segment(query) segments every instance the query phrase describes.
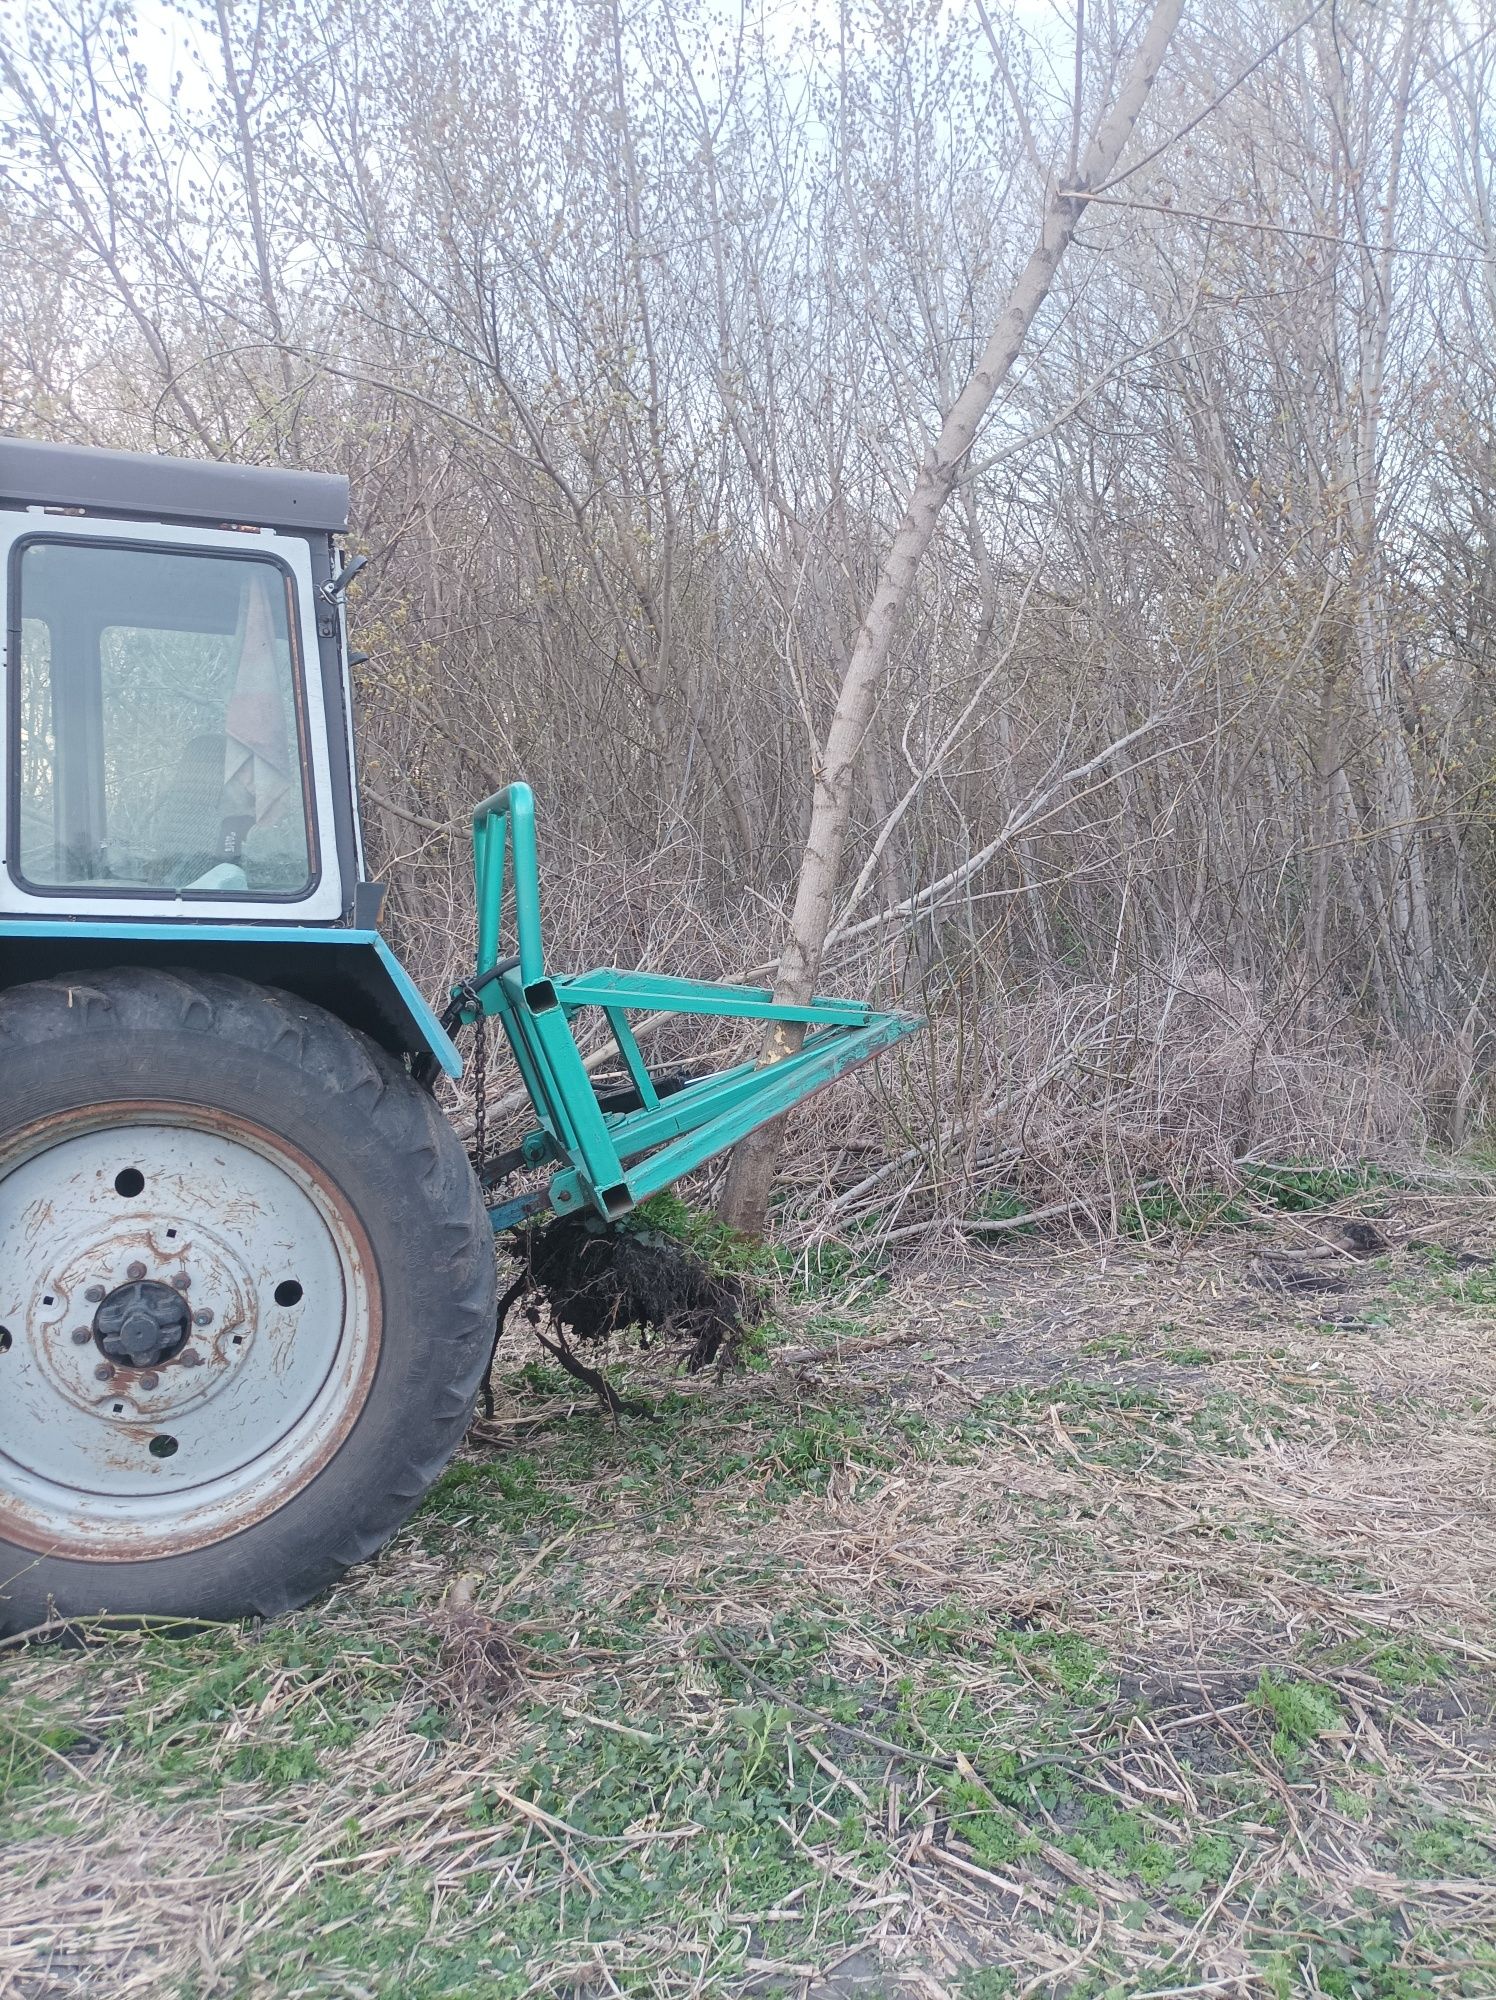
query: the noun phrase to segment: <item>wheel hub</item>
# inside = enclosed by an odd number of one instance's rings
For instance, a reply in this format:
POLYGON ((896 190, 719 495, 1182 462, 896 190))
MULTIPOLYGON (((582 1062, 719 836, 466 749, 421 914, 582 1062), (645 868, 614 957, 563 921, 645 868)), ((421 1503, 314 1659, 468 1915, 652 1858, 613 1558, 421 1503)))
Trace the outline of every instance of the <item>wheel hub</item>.
POLYGON ((378 1275, 359 1224, 336 1189, 282 1141, 252 1122, 187 1106, 146 1104, 76 1112, 22 1132, 0 1154, 0 1438, 0 1539, 80 1559, 138 1560, 211 1544, 273 1511, 325 1466, 358 1413, 372 1377, 379 1339, 378 1275))
POLYGON ((101 1352, 111 1360, 138 1369, 155 1368, 174 1358, 186 1344, 191 1328, 191 1312, 181 1292, 157 1281, 139 1280, 117 1286, 100 1305, 93 1321, 93 1337, 101 1352))

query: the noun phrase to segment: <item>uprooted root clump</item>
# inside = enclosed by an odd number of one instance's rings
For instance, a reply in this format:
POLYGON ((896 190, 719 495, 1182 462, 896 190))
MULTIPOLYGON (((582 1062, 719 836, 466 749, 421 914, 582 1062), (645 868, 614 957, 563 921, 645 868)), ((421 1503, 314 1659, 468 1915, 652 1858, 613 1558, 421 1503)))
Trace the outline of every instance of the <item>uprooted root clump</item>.
POLYGON ((465 1574, 455 1581, 443 1606, 440 1654, 440 1686, 449 1707, 466 1712, 481 1710, 497 1712, 509 1707, 523 1685, 522 1652, 495 1621, 478 1610, 473 1603, 474 1577, 465 1574))
POLYGON ((515 1231, 512 1243, 523 1267, 505 1302, 505 1311, 522 1297, 532 1297, 527 1312, 535 1324, 541 1303, 564 1336, 589 1345, 603 1344, 627 1329, 637 1329, 646 1345, 654 1335, 680 1348, 686 1369, 691 1373, 731 1359, 744 1338, 762 1322, 766 1305, 759 1287, 742 1273, 717 1271, 680 1240, 631 1218, 610 1227, 590 1216, 568 1216, 515 1231))

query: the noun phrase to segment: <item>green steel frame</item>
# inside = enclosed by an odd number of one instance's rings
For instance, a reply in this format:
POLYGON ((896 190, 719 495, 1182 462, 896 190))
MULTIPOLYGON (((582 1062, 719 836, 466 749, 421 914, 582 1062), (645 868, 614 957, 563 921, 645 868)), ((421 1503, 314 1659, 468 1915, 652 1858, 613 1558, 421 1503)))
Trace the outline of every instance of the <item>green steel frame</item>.
POLYGON ((605 969, 567 979, 547 971, 543 952, 533 794, 527 784, 514 783, 476 807, 473 824, 478 926, 476 976, 454 996, 467 1001, 461 1017, 470 1024, 480 1011, 502 1027, 539 1121, 519 1150, 525 1164, 560 1163, 545 1196, 498 1204, 490 1210, 496 1229, 547 1202, 560 1215, 590 1208, 609 1222, 842 1074, 923 1025, 919 1017, 875 1011, 864 1005, 820 998, 804 1006, 778 1004, 766 990, 605 969), (743 1063, 660 1096, 627 1018, 639 1010, 804 1024, 808 1032, 800 1049, 769 1065, 743 1063), (573 1016, 594 1007, 605 1017, 639 1103, 632 1111, 609 1111, 601 1104, 572 1032, 573 1016), (500 956, 506 888, 512 900, 516 949, 500 956))

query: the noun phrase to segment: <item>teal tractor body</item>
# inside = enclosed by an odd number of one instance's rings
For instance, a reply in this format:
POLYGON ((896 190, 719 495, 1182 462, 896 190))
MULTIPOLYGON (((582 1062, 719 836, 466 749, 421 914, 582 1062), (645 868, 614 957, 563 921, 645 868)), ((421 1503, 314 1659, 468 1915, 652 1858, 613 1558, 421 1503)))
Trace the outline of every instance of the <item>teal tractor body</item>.
POLYGON ((533 797, 515 782, 473 816, 478 957, 439 1016, 378 930, 382 890, 368 878, 360 829, 345 614, 348 487, 343 478, 0 440, 0 576, 5 628, 4 837, 0 884, 0 1632, 90 1617, 229 1617, 276 1612, 308 1598, 392 1535, 459 1443, 492 1351, 496 1288, 493 1230, 545 1209, 614 1226, 639 1202, 918 1025, 852 1001, 781 1007, 765 992, 613 968, 566 976, 545 958, 533 797), (431 1083, 463 1073, 455 1035, 492 1024, 504 1034, 534 1118, 507 1154, 473 1164, 440 1109, 431 1083), (791 1023, 797 1043, 781 1061, 666 1082, 651 1075, 632 1022, 643 1012, 791 1023), (627 1088, 599 1087, 574 1031, 587 1012, 606 1023, 627 1088))

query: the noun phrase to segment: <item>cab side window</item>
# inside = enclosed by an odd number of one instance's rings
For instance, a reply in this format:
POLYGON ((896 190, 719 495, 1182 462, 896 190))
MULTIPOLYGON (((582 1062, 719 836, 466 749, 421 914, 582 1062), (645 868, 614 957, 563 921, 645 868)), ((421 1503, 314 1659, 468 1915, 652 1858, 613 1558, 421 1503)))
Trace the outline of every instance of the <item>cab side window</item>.
POLYGON ((315 883, 315 851, 309 819, 293 586, 282 566, 266 559, 38 539, 21 545, 18 562, 21 667, 13 734, 19 796, 18 868, 28 886, 295 899, 315 883))

